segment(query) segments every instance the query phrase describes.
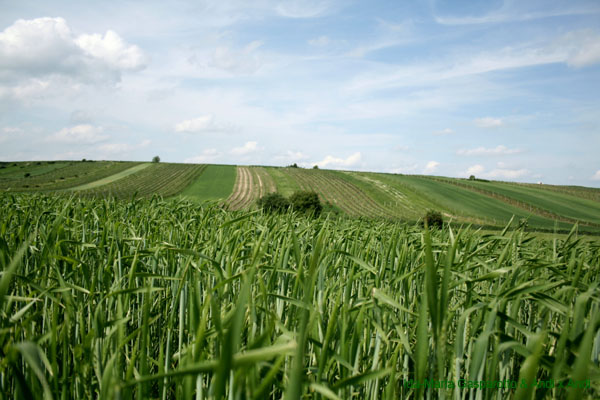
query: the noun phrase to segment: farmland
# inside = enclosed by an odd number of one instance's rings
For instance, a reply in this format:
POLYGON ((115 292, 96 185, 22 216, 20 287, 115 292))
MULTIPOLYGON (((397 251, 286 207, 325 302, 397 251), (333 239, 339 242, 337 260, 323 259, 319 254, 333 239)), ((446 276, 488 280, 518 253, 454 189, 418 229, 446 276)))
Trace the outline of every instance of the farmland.
POLYGON ((62 161, 50 162, 36 162, 4 163, 0 165, 0 190, 12 192, 41 192, 104 198, 115 197, 122 199, 158 195, 168 198, 182 197, 200 204, 206 201, 218 202, 230 210, 251 210, 256 208, 257 199, 269 193, 277 192, 287 197, 299 190, 315 191, 328 210, 353 218, 367 217, 381 220, 414 222, 420 220, 428 210, 439 210, 449 222, 457 226, 470 224, 488 229, 501 229, 512 220, 514 225, 525 224, 531 230, 568 233, 576 223, 581 232, 600 234, 600 189, 566 186, 522 184, 425 176, 278 167, 99 161, 89 162, 62 161))
POLYGON ((540 239, 520 229, 484 235, 469 229, 428 232, 415 225, 383 220, 362 220, 324 216, 314 220, 293 214, 269 215, 254 211, 227 211, 213 204, 151 198, 121 201, 111 198, 8 193, 0 195, 0 261, 3 273, 0 278, 0 379, 0 393, 8 398, 212 398, 297 399, 301 397, 337 399, 458 398, 558 398, 591 399, 600 397, 599 347, 600 343, 600 243, 576 235, 540 239), (518 382, 515 388, 458 387, 459 382, 518 382))

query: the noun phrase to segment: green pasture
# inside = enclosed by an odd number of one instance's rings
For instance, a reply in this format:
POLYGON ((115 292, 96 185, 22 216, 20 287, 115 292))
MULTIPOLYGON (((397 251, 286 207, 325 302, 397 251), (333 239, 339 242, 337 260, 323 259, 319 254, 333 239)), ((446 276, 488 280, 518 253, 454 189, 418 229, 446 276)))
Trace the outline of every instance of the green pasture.
POLYGON ((229 197, 233 189, 236 178, 236 167, 232 165, 208 165, 199 177, 198 177, 188 186, 181 192, 181 196, 197 202, 219 200, 223 200, 229 197))

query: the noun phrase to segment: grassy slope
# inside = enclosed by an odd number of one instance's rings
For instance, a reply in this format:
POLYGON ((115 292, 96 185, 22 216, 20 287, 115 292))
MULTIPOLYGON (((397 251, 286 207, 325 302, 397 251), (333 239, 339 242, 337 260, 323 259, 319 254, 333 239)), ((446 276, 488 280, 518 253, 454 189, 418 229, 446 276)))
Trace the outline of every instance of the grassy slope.
POLYGON ((527 187, 535 187, 541 190, 553 193, 556 192, 568 194, 578 197, 592 200, 600 202, 600 188, 596 188, 577 186, 571 186, 553 185, 543 184, 543 185, 527 183, 519 183, 515 185, 527 187))
POLYGON ((25 173, 29 173, 31 177, 33 177, 51 172, 69 166, 70 162, 21 162, 14 166, 10 164, 4 168, 0 168, 0 179, 19 179, 24 178, 25 173))
POLYGON ((595 201, 577 197, 564 193, 557 192, 549 193, 545 190, 534 187, 528 187, 515 184, 499 182, 468 181, 464 180, 460 183, 469 185, 475 188, 492 192, 508 197, 512 198, 523 203, 527 203, 559 215, 578 220, 591 222, 596 224, 600 223, 600 203, 595 201))
POLYGON ((201 202, 206 201, 226 199, 231 194, 236 177, 236 167, 229 165, 208 165, 201 175, 181 192, 182 196, 191 200, 201 202))
POLYGON ((130 198, 135 195, 139 197, 149 197, 154 195, 158 195, 166 197, 173 196, 180 193, 184 189, 200 175, 206 165, 165 163, 152 163, 149 167, 141 170, 123 179, 92 189, 77 192, 87 196, 114 197, 125 199, 130 198))
MULTIPOLYGON (((528 218, 529 226, 547 229, 552 229, 556 223, 551 219, 532 214, 524 210, 483 194, 459 187, 450 183, 436 181, 426 177, 399 175, 394 176, 397 182, 411 187, 429 199, 449 210, 455 215, 480 219, 484 222, 500 225, 507 223, 513 215, 517 218, 528 218)), ((563 229, 570 229, 571 224, 558 221, 558 228, 563 229)))
POLYGON ((0 179, 0 189, 7 189, 13 191, 50 191, 66 189, 98 180, 113 175, 138 164, 135 162, 123 162, 103 161, 87 162, 71 161, 65 166, 51 170, 39 175, 26 178, 22 177, 18 179, 0 179))
POLYGON ((148 167, 152 164, 148 163, 143 163, 132 167, 120 172, 98 180, 85 184, 71 188, 70 190, 83 190, 90 189, 98 187, 117 181, 148 167))

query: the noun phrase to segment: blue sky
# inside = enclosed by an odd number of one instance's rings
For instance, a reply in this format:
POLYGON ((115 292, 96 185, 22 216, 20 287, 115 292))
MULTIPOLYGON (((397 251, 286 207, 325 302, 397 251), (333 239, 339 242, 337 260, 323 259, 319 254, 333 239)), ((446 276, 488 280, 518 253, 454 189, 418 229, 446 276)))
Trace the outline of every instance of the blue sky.
POLYGON ((472 174, 488 179, 600 186, 600 3, 596 1, 337 1, 291 0, 163 2, 143 1, 64 2, 0 1, 0 160, 92 159, 149 160, 158 153, 163 161, 263 165, 298 165, 311 167, 467 177, 472 174))

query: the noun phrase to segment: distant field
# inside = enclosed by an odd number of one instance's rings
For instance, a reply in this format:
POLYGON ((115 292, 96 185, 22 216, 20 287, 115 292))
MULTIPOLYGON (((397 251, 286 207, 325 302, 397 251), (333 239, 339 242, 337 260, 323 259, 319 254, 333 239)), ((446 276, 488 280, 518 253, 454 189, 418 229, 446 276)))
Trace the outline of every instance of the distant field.
POLYGON ((236 167, 228 165, 209 165, 204 170, 201 175, 182 191, 181 194, 184 197, 197 202, 219 200, 226 199, 232 192, 236 177, 236 167))
POLYGON ((86 196, 103 197, 130 198, 135 195, 139 197, 148 197, 154 195, 159 195, 165 197, 172 196, 178 194, 194 181, 202 172, 206 165, 154 163, 148 167, 134 173, 123 179, 120 179, 108 184, 91 189, 78 191, 81 194, 86 196))
POLYGON ((572 220, 571 222, 579 221, 583 223, 587 223, 600 224, 600 202, 578 197, 564 192, 550 192, 541 188, 533 186, 527 186, 509 183, 476 181, 451 179, 446 179, 447 182, 458 184, 464 187, 476 189, 484 193, 495 194, 501 196, 500 199, 506 202, 514 200, 513 204, 527 209, 529 205, 532 212, 541 214, 548 213, 550 219, 553 215, 560 218, 561 216, 572 220))
POLYGON ((505 225, 514 216, 519 219, 528 219, 530 225, 547 229, 552 229, 556 226, 561 229, 568 229, 573 225, 565 222, 556 222, 551 219, 536 215, 502 201, 462 187, 421 176, 394 175, 394 180, 400 184, 410 187, 414 190, 457 217, 475 218, 476 222, 495 225, 505 225))
POLYGON ((112 183, 120 179, 124 178, 150 166, 150 163, 145 163, 143 164, 139 164, 118 173, 109 176, 105 178, 93 181, 89 183, 74 187, 69 190, 77 191, 90 189, 98 187, 112 183))
POLYGON ((196 202, 219 201, 230 210, 248 210, 256 208, 257 200, 268 193, 277 192, 287 197, 299 190, 315 191, 329 210, 337 211, 352 217, 364 217, 411 222, 419 221, 429 209, 440 211, 446 220, 459 224, 473 224, 486 227, 504 227, 512 218, 515 225, 526 220, 530 229, 567 232, 577 222, 581 231, 600 234, 600 189, 569 186, 523 184, 438 177, 283 167, 179 164, 102 161, 37 161, 32 162, 0 163, 0 190, 14 192, 48 192, 73 193, 89 197, 106 197, 129 198, 136 194, 141 197, 156 195, 167 197, 179 196, 196 202))
POLYGON ((22 169, 23 174, 17 177, 9 178, 0 177, 0 190, 21 191, 54 191, 67 189, 99 180, 118 173, 140 163, 132 162, 96 161, 85 162, 72 161, 68 162, 48 162, 49 168, 43 173, 26 177, 23 175, 26 173, 35 173, 40 167, 36 165, 30 165, 22 169))

